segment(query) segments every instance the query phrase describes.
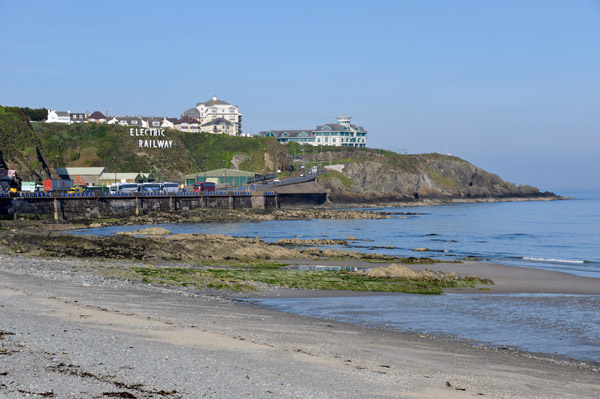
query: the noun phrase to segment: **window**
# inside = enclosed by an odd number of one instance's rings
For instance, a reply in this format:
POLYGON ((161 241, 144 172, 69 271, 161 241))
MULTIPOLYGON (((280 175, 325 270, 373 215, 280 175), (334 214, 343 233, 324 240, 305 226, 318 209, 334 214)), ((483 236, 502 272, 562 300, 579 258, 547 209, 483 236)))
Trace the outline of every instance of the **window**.
POLYGON ((152 122, 152 126, 158 126, 161 124, 158 122, 152 122))
POLYGON ((136 120, 132 120, 131 123, 132 124, 134 125, 138 123, 137 122, 136 120))

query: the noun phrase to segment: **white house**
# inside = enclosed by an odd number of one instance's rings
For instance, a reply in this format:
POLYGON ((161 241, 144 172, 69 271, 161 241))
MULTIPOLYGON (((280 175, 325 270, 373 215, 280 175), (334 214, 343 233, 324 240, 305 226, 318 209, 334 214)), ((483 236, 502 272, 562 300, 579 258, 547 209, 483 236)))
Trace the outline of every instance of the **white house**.
POLYGON ((192 132, 196 133, 201 131, 200 128, 200 122, 197 120, 186 115, 185 114, 182 118, 174 123, 174 128, 181 131, 188 132, 192 132))
POLYGON ((351 116, 341 115, 337 117, 337 123, 317 126, 315 130, 272 130, 259 132, 260 135, 266 137, 274 137, 281 143, 295 142, 303 145, 306 144, 314 146, 324 145, 325 146, 352 147, 366 147, 367 141, 367 131, 361 126, 357 126, 350 123, 351 116))
POLYGON ((70 110, 65 112, 61 111, 49 110, 47 120, 44 122, 49 123, 60 123, 71 124, 70 111, 70 110))
POLYGON ((191 108, 184 112, 184 115, 199 121, 201 125, 200 131, 205 132, 235 135, 241 135, 242 131, 242 115, 239 111, 239 107, 218 99, 215 95, 213 99, 202 103, 197 103, 195 108, 191 108))
POLYGON ((95 111, 88 117, 88 121, 94 123, 101 123, 99 124, 107 123, 107 119, 108 117, 104 115, 99 111, 95 111))

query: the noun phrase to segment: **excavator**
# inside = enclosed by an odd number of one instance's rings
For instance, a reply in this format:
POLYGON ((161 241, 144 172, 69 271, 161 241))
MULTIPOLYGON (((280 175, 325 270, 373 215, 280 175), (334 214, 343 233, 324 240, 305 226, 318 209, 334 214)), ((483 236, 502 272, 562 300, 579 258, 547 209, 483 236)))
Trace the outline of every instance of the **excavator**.
POLYGON ((73 187, 70 188, 67 192, 68 194, 83 193, 84 189, 83 189, 86 185, 79 175, 78 175, 74 182, 73 187), (80 182, 80 185, 78 185, 78 182, 80 182))

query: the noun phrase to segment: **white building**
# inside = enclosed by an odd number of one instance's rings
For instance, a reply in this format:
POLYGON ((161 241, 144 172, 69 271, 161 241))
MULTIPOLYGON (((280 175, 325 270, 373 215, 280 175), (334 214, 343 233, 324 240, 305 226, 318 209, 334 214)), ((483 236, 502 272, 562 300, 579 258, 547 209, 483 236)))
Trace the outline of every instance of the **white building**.
POLYGON ((70 110, 65 112, 66 111, 61 111, 49 110, 47 120, 44 122, 49 123, 60 123, 71 124, 70 110))
POLYGON ((284 143, 295 142, 303 145, 306 144, 314 146, 318 146, 322 145, 326 146, 349 147, 366 147, 367 141, 367 131, 361 126, 357 126, 350 123, 351 116, 346 115, 341 115, 336 118, 338 123, 332 124, 327 124, 318 126, 313 130, 308 129, 304 130, 275 130, 263 131, 259 133, 263 137, 275 137, 279 143, 284 143))
POLYGON ((235 135, 241 135, 242 131, 242 115, 239 111, 239 107, 218 99, 215 95, 213 99, 203 103, 197 103, 195 108, 192 108, 184 112, 184 115, 199 121, 201 125, 200 131, 205 132, 235 135))

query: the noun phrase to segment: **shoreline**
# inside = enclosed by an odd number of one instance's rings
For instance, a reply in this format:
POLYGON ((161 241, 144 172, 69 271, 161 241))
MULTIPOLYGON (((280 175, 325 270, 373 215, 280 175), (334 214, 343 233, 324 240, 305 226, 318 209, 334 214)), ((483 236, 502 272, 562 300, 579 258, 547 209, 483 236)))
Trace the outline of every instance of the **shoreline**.
POLYGON ((400 201, 396 202, 392 201, 376 202, 378 201, 368 202, 332 202, 328 201, 319 208, 324 209, 329 209, 360 208, 388 208, 417 207, 440 206, 452 204, 471 203, 485 203, 508 202, 548 201, 573 200, 577 198, 557 195, 551 196, 517 197, 493 198, 452 198, 444 199, 434 198, 418 200, 413 202, 409 201, 400 201))
POLYGON ((204 394, 214 397, 284 397, 461 398, 477 397, 550 398, 593 398, 597 392, 598 365, 557 356, 473 345, 468 342, 416 333, 407 333, 288 314, 224 298, 205 296, 192 290, 147 286, 142 283, 102 278, 92 273, 83 273, 75 267, 84 263, 91 271, 103 261, 71 259, 49 259, 2 255, 0 262, 0 299, 3 315, 1 345, 12 354, 0 358, 0 391, 53 392, 56 397, 67 397, 63 390, 77 389, 81 396, 101 396, 103 392, 129 392, 137 397, 198 397, 204 394))

